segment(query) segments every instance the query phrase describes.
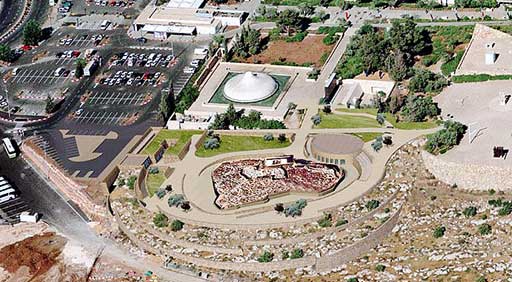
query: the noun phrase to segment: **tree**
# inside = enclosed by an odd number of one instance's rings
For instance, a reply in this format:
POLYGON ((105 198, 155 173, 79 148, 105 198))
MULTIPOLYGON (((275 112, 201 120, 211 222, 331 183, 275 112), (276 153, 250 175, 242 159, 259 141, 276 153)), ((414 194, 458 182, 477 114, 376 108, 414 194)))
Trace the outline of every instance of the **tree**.
POLYGON ((282 143, 286 142, 287 139, 286 134, 282 133, 278 135, 278 140, 281 144, 282 143))
POLYGON ((287 9, 279 13, 278 17, 276 22, 280 29, 285 32, 290 36, 290 34, 298 29, 300 29, 302 24, 302 20, 298 11, 290 9, 287 9))
POLYGON ((236 121, 238 119, 237 114, 237 112, 234 107, 233 103, 230 103, 224 115, 227 120, 227 123, 228 121, 229 125, 233 125, 236 121))
POLYGON ((234 42, 233 51, 235 55, 244 58, 250 57, 248 56, 258 54, 261 50, 261 34, 258 30, 252 29, 249 27, 243 27, 240 34, 235 34, 234 42))
POLYGON ((168 218, 165 214, 161 213, 159 213, 155 215, 153 219, 153 222, 155 226, 160 228, 169 226, 168 225, 168 218))
POLYGON ((370 210, 370 211, 375 209, 379 207, 380 203, 380 201, 373 199, 369 201, 365 205, 367 209, 370 210))
POLYGON ((171 90, 170 92, 162 92, 161 95, 161 99, 159 104, 159 108, 160 116, 162 121, 165 122, 169 119, 174 111, 175 107, 175 104, 174 95, 171 90))
POLYGON ((294 249, 291 253, 290 258, 293 259, 302 258, 304 255, 304 251, 302 249, 298 248, 294 249))
POLYGON ((427 136, 427 141, 425 145, 425 149, 429 152, 433 154, 437 154, 446 152, 454 146, 458 144, 462 138, 466 130, 466 126, 458 122, 450 121, 445 121, 443 129, 427 136))
POLYGON ((48 114, 50 114, 54 112, 56 108, 56 105, 53 98, 52 97, 48 95, 46 100, 45 111, 48 114))
POLYGON ((381 272, 383 272, 384 271, 386 267, 384 265, 380 264, 379 263, 376 267, 376 271, 381 272))
POLYGON ((408 88, 412 92, 435 93, 439 93, 442 89, 448 85, 448 81, 441 75, 432 72, 428 70, 418 69, 414 71, 414 75, 410 81, 408 88))
POLYGON ((39 41, 40 40, 42 35, 41 31, 40 24, 34 20, 29 20, 26 24, 24 29, 23 32, 23 44, 27 45, 34 46, 38 45, 39 41))
POLYGON ((423 97, 412 94, 409 94, 406 103, 402 109, 402 113, 408 121, 415 122, 420 122, 424 121, 428 117, 434 117, 438 115, 440 111, 437 105, 433 102, 432 97, 423 97))
POLYGON ((75 77, 79 79, 80 78, 83 76, 84 72, 84 68, 86 64, 85 60, 82 58, 80 58, 76 60, 76 66, 75 73, 75 77))
POLYGON ((0 44, 0 61, 11 62, 13 61, 14 57, 13 51, 12 50, 9 46, 4 44, 0 44))
POLYGON ((395 94, 391 94, 390 98, 389 96, 389 100, 388 104, 390 113, 395 114, 401 109, 402 105, 402 100, 399 96, 395 94))
POLYGON ((392 79, 396 81, 401 81, 406 78, 409 74, 410 70, 409 65, 411 65, 412 59, 411 55, 403 52, 397 49, 395 52, 386 58, 385 66, 392 79))
POLYGON ((419 29, 414 21, 410 16, 404 20, 392 20, 392 26, 389 31, 389 37, 391 45, 394 50, 398 50, 404 53, 409 54, 413 56, 418 54, 424 51, 430 41, 427 33, 423 29, 419 29))

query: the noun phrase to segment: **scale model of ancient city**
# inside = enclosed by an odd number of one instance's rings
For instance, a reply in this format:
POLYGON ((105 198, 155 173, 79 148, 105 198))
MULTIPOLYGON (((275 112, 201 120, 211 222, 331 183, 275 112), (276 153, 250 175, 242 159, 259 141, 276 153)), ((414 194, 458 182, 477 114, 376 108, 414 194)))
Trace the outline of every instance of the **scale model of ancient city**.
POLYGON ((512 0, 0 0, 0 250, 0 281, 11 282, 238 281, 289 281, 330 282, 397 281, 512 282, 512 160, 508 155, 512 147, 512 0))

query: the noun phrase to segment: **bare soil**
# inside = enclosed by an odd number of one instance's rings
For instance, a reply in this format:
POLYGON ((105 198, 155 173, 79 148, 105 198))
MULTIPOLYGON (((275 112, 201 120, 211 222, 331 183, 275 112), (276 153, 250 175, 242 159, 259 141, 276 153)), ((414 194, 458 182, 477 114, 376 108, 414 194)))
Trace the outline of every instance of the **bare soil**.
POLYGON ((3 247, 0 251, 0 266, 11 273, 15 273, 22 267, 27 267, 31 276, 35 277, 41 275, 47 272, 51 267, 57 263, 57 258, 61 253, 67 241, 64 237, 59 236, 51 232, 46 232, 48 233, 39 234, 10 245, 3 247))
POLYGON ((257 63, 270 64, 274 62, 282 62, 295 63, 299 65, 310 63, 314 64, 317 67, 321 67, 324 63, 321 59, 323 54, 327 53, 323 56, 328 56, 335 45, 325 45, 323 42, 324 35, 308 35, 302 42, 287 42, 283 40, 270 41, 266 49, 260 54, 245 59, 244 62, 249 63, 257 63))

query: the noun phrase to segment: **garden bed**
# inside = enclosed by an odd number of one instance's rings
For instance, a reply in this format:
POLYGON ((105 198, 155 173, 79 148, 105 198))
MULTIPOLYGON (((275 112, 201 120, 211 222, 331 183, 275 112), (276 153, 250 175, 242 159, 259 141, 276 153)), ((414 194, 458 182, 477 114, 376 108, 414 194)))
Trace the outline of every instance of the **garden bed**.
POLYGON ((263 136, 255 136, 233 135, 221 135, 220 140, 220 146, 215 149, 207 149, 202 146, 196 150, 196 156, 201 157, 210 157, 226 153, 244 151, 257 150, 272 149, 288 147, 291 143, 289 138, 284 142, 280 142, 276 136, 274 136, 274 140, 268 141, 264 140, 263 136))

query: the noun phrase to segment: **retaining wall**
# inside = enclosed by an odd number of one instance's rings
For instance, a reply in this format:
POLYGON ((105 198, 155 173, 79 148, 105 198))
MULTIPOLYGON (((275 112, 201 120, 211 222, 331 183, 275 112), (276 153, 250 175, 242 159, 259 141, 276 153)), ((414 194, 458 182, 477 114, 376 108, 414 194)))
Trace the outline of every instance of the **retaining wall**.
POLYGON ((434 175, 439 180, 451 185, 456 185, 461 188, 471 190, 476 190, 483 191, 493 189, 497 191, 508 191, 512 190, 512 167, 499 167, 484 165, 469 164, 461 162, 452 162, 444 160, 441 157, 435 156, 425 151, 422 151, 421 155, 428 171, 434 175))

